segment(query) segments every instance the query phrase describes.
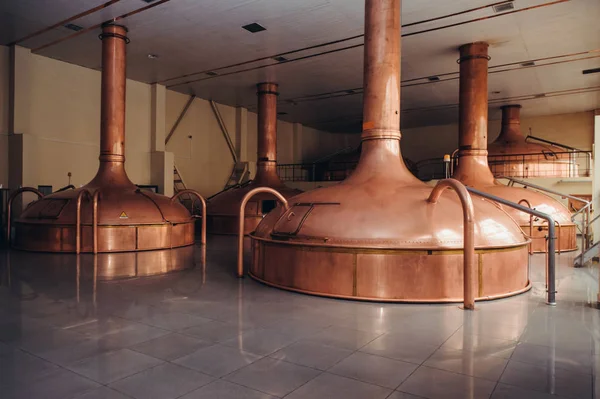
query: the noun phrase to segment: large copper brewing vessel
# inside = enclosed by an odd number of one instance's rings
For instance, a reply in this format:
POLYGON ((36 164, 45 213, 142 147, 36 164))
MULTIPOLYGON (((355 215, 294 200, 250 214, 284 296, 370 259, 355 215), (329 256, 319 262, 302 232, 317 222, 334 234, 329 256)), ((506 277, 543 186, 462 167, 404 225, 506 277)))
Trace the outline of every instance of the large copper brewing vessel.
MULTIPOLYGON (((488 165, 487 136, 488 106, 487 73, 489 57, 487 43, 478 42, 460 46, 459 150, 458 154, 459 160, 452 176, 464 184, 516 203, 523 202, 540 211, 551 215, 559 223, 557 251, 576 250, 576 226, 571 220, 571 215, 566 206, 551 197, 540 192, 522 188, 506 186, 496 181, 488 165)), ((548 226, 544 220, 531 220, 529 215, 512 208, 505 209, 529 236, 533 236, 532 249, 536 252, 546 252, 545 237, 548 233, 548 226)))
MULTIPOLYGON (((461 301, 463 296, 463 214, 461 203, 452 192, 442 195, 437 203, 427 201, 432 189, 408 171, 400 155, 400 0, 366 0, 365 30, 364 93, 362 148, 359 164, 349 178, 337 185, 300 194, 289 201, 289 209, 285 211, 280 207, 269 213, 251 235, 253 252, 249 274, 255 279, 280 288, 324 296, 383 301, 438 302, 461 301)), ((480 300, 515 294, 529 289, 527 241, 520 229, 509 216, 490 202, 474 197, 476 266, 479 284, 475 295, 480 300)))
MULTIPOLYGON (((278 85, 274 83, 259 83, 257 87, 258 104, 257 121, 258 156, 256 176, 249 184, 223 191, 209 200, 208 209, 207 229, 210 234, 227 234, 234 235, 238 232, 239 206, 243 198, 248 192, 257 187, 270 187, 276 189, 286 198, 290 198, 300 193, 300 190, 289 188, 282 182, 277 174, 276 154, 277 150, 277 107, 278 85)), ((245 214, 245 225, 246 233, 252 232, 266 214, 276 206, 275 198, 267 194, 260 194, 249 200, 245 214)))
POLYGON ((97 252, 115 252, 166 249, 194 244, 194 220, 183 205, 165 196, 140 190, 128 179, 124 166, 125 122, 126 54, 127 30, 124 26, 108 23, 102 27, 102 72, 100 162, 99 169, 93 180, 81 188, 52 194, 30 204, 14 224, 15 229, 13 244, 15 248, 32 251, 63 252, 76 252, 78 242, 82 252, 92 252, 96 241, 97 252), (81 203, 80 213, 81 231, 77 231, 77 202, 81 203), (96 212, 97 236, 94 240, 93 217, 96 212))
POLYGON ((521 105, 511 104, 502 107, 502 127, 499 135, 495 141, 488 146, 488 159, 490 168, 494 176, 500 176, 524 178, 545 177, 549 178, 556 177, 573 177, 578 176, 578 164, 571 160, 568 153, 558 152, 551 146, 538 143, 527 142, 521 130, 520 115, 521 105))

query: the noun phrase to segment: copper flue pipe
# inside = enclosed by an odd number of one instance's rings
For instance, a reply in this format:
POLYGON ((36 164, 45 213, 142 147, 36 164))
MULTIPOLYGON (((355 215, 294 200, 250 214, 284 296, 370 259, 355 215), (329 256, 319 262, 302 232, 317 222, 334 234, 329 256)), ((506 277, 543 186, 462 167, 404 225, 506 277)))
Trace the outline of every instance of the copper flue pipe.
POLYGON ((401 50, 400 27, 400 0, 366 0, 365 5, 364 91, 363 98, 363 127, 362 140, 377 138, 400 138, 400 54, 401 50))
POLYGON ((471 196, 465 186, 457 180, 453 179, 445 179, 438 182, 432 191, 428 199, 429 202, 435 204, 444 191, 449 188, 453 189, 460 199, 463 209, 464 228, 463 251, 463 262, 464 296, 463 301, 464 305, 464 309, 473 310, 475 307, 475 287, 474 268, 475 255, 474 232, 474 208, 471 196))
POLYGON ((488 112, 488 44, 484 42, 476 42, 460 46, 460 76, 459 113, 459 156, 465 152, 477 151, 479 155, 487 155, 487 134, 488 112))
POLYGON ((501 107, 502 113, 502 125, 500 134, 498 140, 502 140, 510 142, 515 141, 523 140, 523 138, 520 126, 520 113, 521 105, 515 104, 507 105, 501 107))
POLYGON ((202 264, 204 265, 206 261, 206 236, 207 206, 206 201, 202 195, 195 190, 189 189, 180 191, 171 198, 171 203, 173 203, 176 199, 185 194, 192 195, 196 197, 200 201, 202 213, 201 214, 202 218, 201 227, 201 234, 202 256, 202 264))
POLYGON ((101 120, 100 162, 124 163, 125 158, 125 106, 126 84, 126 58, 127 28, 110 22, 103 25, 100 37, 102 41, 101 120))
POLYGON ((237 277, 244 277, 243 260, 244 226, 246 205, 253 196, 260 193, 269 193, 275 196, 282 205, 286 212, 289 208, 289 204, 285 197, 276 190, 269 187, 259 187, 250 191, 244 196, 239 209, 238 241, 237 277))
POLYGON ((258 107, 258 112, 257 116, 258 126, 258 134, 257 157, 258 165, 276 164, 277 140, 277 107, 278 85, 274 83, 260 83, 257 85, 258 107))

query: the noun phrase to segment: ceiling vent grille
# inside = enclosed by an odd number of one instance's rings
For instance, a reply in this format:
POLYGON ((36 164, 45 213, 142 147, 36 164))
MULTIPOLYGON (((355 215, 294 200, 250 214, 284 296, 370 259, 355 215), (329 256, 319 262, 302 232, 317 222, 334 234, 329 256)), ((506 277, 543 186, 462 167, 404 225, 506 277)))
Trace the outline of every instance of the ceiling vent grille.
POLYGON ((242 28, 252 33, 256 33, 259 32, 264 31, 267 29, 261 25, 257 23, 253 23, 246 25, 242 26, 242 28))
POLYGON ((536 65, 534 61, 526 61, 528 62, 524 62, 520 64, 523 67, 529 67, 534 66, 536 65))
POLYGON ((212 76, 216 76, 219 74, 213 71, 208 71, 210 72, 206 72, 206 75, 212 76))
POLYGON ((541 94, 537 94, 533 97, 536 98, 542 98, 546 96, 546 94, 542 93, 541 94))
POLYGON ((63 26, 66 28, 77 32, 83 30, 83 27, 80 26, 75 24, 70 23, 63 26))
POLYGON ((157 0, 141 0, 146 3, 151 3, 157 0))
POLYGON ((509 1, 504 3, 498 4, 493 6, 493 9, 495 13, 501 13, 509 11, 514 10, 514 5, 513 1, 509 1))
POLYGON ((283 111, 279 112, 277 112, 277 115, 283 116, 288 114, 287 112, 283 111))
POLYGON ((282 56, 279 56, 271 58, 276 61, 281 62, 288 61, 288 59, 282 56))
POLYGON ((437 76, 431 76, 426 79, 431 82, 435 82, 440 81, 440 78, 437 76))

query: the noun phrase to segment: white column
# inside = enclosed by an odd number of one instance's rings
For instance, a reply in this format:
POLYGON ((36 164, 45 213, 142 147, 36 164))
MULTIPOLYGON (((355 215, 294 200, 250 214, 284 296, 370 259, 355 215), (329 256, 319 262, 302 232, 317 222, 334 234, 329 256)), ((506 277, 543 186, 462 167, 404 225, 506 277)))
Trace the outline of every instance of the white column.
POLYGON ((166 87, 158 84, 153 84, 151 88, 151 180, 152 184, 157 185, 159 193, 169 196, 173 195, 173 188, 174 154, 165 151, 166 126, 166 87))

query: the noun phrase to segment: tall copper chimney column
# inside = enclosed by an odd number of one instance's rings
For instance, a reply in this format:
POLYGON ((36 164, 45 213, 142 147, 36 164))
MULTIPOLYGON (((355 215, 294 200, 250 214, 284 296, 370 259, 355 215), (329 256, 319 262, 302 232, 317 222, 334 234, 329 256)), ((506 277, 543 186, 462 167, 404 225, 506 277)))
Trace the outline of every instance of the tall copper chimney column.
POLYGON ((488 44, 484 42, 476 42, 460 46, 460 83, 459 106, 459 164, 454 173, 454 177, 467 185, 483 184, 493 184, 494 179, 488 166, 487 157, 488 90, 488 44))
POLYGON ((257 171, 255 180, 258 185, 273 179, 279 180, 276 170, 277 140, 277 107, 278 85, 275 83, 261 83, 257 85, 258 106, 257 119, 258 138, 257 147, 257 171))
MULTIPOLYGON (((563 250, 571 250, 576 247, 575 236, 575 227, 565 206, 554 199, 540 192, 514 187, 508 187, 495 180, 488 163, 488 134, 487 130, 488 112, 488 43, 476 42, 463 45, 459 48, 460 56, 459 60, 460 66, 459 142, 458 163, 453 176, 464 184, 516 203, 526 199, 533 208, 552 215, 560 223, 559 234, 561 238, 557 246, 563 250)), ((507 207, 506 212, 530 235, 535 237, 531 249, 536 252, 546 252, 544 237, 548 229, 541 221, 536 221, 531 229, 529 215, 507 207)), ((519 131, 519 106, 510 106, 503 111, 503 130, 507 138, 515 138, 519 131)), ((522 160, 522 151, 517 146, 512 146, 522 160)), ((498 140, 489 147, 493 149, 498 148, 498 140)), ((496 161, 493 166, 497 172, 499 167, 496 161)), ((516 142, 525 144, 522 137, 516 142)))
POLYGON ((102 42, 102 67, 101 90, 101 116, 100 159, 100 167, 96 176, 89 185, 93 186, 101 183, 102 179, 109 177, 112 185, 134 185, 127 176, 124 169, 125 155, 125 124, 126 92, 126 46, 128 42, 127 35, 128 31, 126 27, 112 22, 103 24, 100 38, 102 42))
POLYGON ((365 0, 365 34, 364 79, 362 148, 360 161, 355 171, 346 181, 361 181, 372 177, 373 170, 377 169, 377 177, 397 180, 407 183, 419 184, 418 180, 408 171, 402 159, 400 149, 400 76, 401 70, 400 55, 401 51, 400 18, 400 1, 365 0))

